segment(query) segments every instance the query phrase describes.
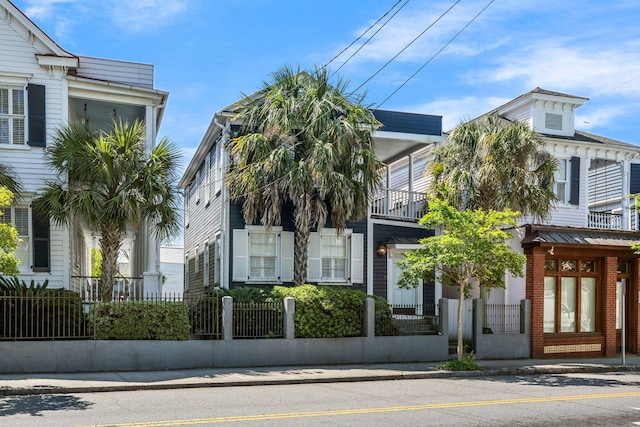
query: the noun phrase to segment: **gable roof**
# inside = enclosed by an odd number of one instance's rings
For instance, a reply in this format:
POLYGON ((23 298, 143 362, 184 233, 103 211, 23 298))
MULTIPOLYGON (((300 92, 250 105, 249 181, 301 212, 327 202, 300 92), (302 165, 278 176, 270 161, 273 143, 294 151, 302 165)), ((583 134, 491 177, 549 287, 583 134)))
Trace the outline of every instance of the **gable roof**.
POLYGON ((9 0, 0 0, 0 7, 4 9, 4 13, 9 15, 11 19, 18 22, 36 39, 45 47, 46 51, 41 52, 41 55, 68 58, 75 58, 75 56, 62 48, 42 30, 28 17, 9 0))

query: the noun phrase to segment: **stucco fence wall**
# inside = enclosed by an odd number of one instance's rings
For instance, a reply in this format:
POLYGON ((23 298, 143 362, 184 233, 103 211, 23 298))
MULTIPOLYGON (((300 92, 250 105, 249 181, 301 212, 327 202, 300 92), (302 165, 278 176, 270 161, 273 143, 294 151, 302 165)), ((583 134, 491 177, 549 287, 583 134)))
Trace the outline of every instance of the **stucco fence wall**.
POLYGON ((529 358, 531 354, 530 337, 531 307, 530 300, 522 300, 520 304, 520 333, 488 334, 483 334, 483 305, 481 299, 473 299, 473 335, 474 349, 477 359, 516 359, 529 358))
MULTIPOLYGON (((355 364, 444 361, 449 358, 449 342, 448 323, 441 320, 448 318, 448 300, 440 300, 440 335, 374 337, 373 300, 370 300, 367 319, 366 336, 350 338, 313 338, 307 339, 293 338, 292 325, 288 325, 285 339, 222 340, 154 341, 99 340, 31 341, 0 342, 0 373, 71 372, 84 372, 179 369, 338 364, 355 364)), ((521 340, 520 334, 510 334, 500 337, 504 340, 502 345, 486 344, 485 338, 490 340, 500 336, 481 337, 477 358, 498 358, 513 357, 508 349, 521 340), (497 348, 484 349, 493 345, 497 348), (501 348, 505 352, 497 354, 501 348)), ((530 357, 526 354, 518 357, 530 357)))

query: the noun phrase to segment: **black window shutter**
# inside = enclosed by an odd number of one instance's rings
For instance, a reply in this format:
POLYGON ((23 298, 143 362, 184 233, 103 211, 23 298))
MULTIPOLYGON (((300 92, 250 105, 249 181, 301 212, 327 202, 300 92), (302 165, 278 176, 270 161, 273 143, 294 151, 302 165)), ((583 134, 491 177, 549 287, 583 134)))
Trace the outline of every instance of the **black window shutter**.
POLYGON ((573 156, 570 161, 571 163, 571 172, 570 183, 571 183, 569 203, 575 205, 579 205, 580 185, 580 157, 573 156))
POLYGON ((34 207, 32 210, 33 242, 33 272, 46 272, 50 271, 50 231, 49 218, 37 211, 34 207))
POLYGON ((632 163, 630 166, 630 194, 636 194, 640 193, 640 164, 632 163))
POLYGON ((28 96, 28 130, 29 138, 28 143, 30 146, 41 147, 46 147, 46 131, 45 108, 45 85, 28 84, 27 88, 28 96))

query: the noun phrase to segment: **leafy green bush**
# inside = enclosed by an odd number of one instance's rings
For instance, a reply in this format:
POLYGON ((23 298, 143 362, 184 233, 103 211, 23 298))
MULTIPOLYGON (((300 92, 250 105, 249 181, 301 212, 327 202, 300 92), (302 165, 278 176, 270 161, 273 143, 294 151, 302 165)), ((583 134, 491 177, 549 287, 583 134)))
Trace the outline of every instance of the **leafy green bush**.
POLYGON ((90 323, 93 328, 94 334, 97 339, 159 340, 184 340, 188 338, 189 328, 189 316, 187 304, 180 302, 128 301, 95 304, 90 313, 90 323))
POLYGON ((437 369, 444 370, 457 371, 461 371, 482 370, 482 367, 476 363, 476 359, 475 354, 471 353, 464 353, 461 360, 451 360, 439 363, 437 366, 437 369))
POLYGON ((0 333, 6 338, 69 338, 86 336, 87 332, 81 297, 75 292, 63 289, 48 289, 48 280, 40 284, 31 280, 30 285, 16 277, 0 277, 0 295, 3 300, 0 318, 0 333))
MULTIPOLYGON (((297 337, 316 338, 339 337, 362 336, 364 331, 364 322, 366 293, 341 287, 304 285, 290 288, 278 286, 274 287, 272 293, 274 299, 282 299, 286 297, 291 297, 295 299, 296 307, 294 318, 297 337)), ((376 316, 391 318, 391 313, 385 300, 379 297, 375 299, 376 316)))
POLYGON ((192 334, 212 337, 213 338, 219 338, 222 330, 222 310, 221 306, 222 297, 226 295, 224 290, 219 289, 205 292, 199 295, 195 303, 189 308, 190 331, 192 334))

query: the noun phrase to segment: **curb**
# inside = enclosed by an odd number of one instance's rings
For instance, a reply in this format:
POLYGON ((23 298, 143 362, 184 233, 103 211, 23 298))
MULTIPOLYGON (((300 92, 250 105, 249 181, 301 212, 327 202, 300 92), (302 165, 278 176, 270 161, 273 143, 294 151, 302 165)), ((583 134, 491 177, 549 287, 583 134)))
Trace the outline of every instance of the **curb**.
POLYGON ((52 394, 91 393, 106 392, 206 388, 250 386, 287 385, 303 384, 384 381, 422 379, 463 378, 486 377, 546 375, 559 374, 584 373, 631 372, 640 372, 640 366, 632 365, 622 365, 604 366, 572 366, 556 367, 552 366, 538 367, 501 368, 492 368, 484 370, 466 371, 443 371, 437 370, 426 372, 399 372, 395 374, 344 376, 321 376, 314 378, 255 379, 243 380, 215 381, 198 381, 171 383, 141 383, 110 385, 60 386, 4 387, 0 387, 0 396, 18 396, 52 394))

